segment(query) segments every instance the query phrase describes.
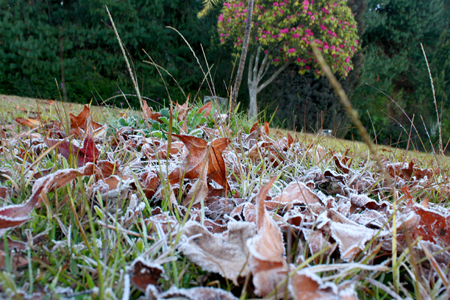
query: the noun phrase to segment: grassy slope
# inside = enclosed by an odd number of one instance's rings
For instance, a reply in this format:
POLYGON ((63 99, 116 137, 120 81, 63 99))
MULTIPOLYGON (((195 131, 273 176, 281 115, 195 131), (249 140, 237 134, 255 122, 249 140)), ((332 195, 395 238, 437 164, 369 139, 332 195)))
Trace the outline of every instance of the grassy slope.
MULTIPOLYGON (((4 122, 12 123, 15 118, 20 117, 26 118, 37 116, 31 112, 43 112, 41 116, 44 120, 51 119, 60 119, 65 114, 60 114, 55 108, 55 104, 61 112, 66 112, 65 116, 70 113, 77 114, 82 110, 84 104, 74 103, 67 103, 56 101, 52 104, 47 100, 42 100, 31 98, 15 96, 0 95, 0 119, 4 122), (28 112, 22 111, 27 110, 28 112)), ((363 157, 367 156, 367 147, 364 143, 357 141, 352 141, 308 133, 308 134, 289 131, 290 135, 298 137, 304 144, 312 143, 321 145, 328 149, 332 149, 342 154, 346 151, 350 151, 349 154, 363 157)), ((387 158, 398 161, 409 161, 413 158, 422 163, 422 167, 431 167, 436 164, 436 160, 433 154, 416 151, 410 151, 406 152, 405 150, 387 146, 381 145, 376 147, 378 151, 384 154, 387 158)), ((125 113, 127 109, 101 107, 92 105, 92 113, 93 119, 101 123, 107 123, 108 119, 116 118, 120 112, 125 113)), ((287 131, 282 129, 279 131, 285 134, 287 131)), ((446 158, 444 163, 446 164, 450 161, 446 158)))

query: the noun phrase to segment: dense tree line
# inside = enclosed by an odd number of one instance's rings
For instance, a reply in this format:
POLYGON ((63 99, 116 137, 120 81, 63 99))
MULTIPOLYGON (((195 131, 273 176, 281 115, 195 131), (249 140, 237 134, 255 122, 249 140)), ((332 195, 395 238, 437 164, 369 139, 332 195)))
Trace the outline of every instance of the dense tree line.
MULTIPOLYGON (((141 0, 123 1, 103 0, 99 1, 79 0, 71 1, 37 0, 22 1, 8 0, 0 0, 0 89, 0 93, 34 97, 59 99, 59 93, 55 81, 57 80, 60 92, 70 101, 87 102, 93 97, 106 99, 122 91, 126 94, 134 93, 122 54, 104 6, 109 8, 119 31, 120 36, 129 54, 143 94, 157 101, 168 100, 167 93, 155 67, 145 62, 152 60, 158 65, 165 69, 160 71, 175 101, 185 101, 185 96, 167 73, 171 74, 181 87, 186 95, 190 92, 196 93, 199 88, 206 93, 208 89, 207 85, 200 86, 204 76, 189 48, 177 32, 165 26, 171 26, 177 29, 190 44, 202 63, 204 72, 208 70, 204 61, 201 46, 205 49, 214 76, 226 79, 232 67, 229 62, 231 54, 226 48, 217 46, 215 26, 218 14, 214 12, 199 20, 196 15, 201 8, 201 2, 194 0, 141 0), (151 59, 144 53, 145 49, 151 59)), ((116 104, 124 103, 123 99, 116 99, 116 104)), ((129 98, 135 106, 138 102, 133 98, 129 98)), ((223 84, 217 87, 223 89, 223 84)))
MULTIPOLYGON (((155 67, 145 62, 150 60, 144 49, 158 66, 173 100, 183 102, 187 94, 212 94, 204 79, 204 72, 210 71, 217 95, 228 96, 239 52, 227 44, 221 45, 217 25, 220 9, 213 10, 200 19, 196 14, 203 8, 200 0, 136 0, 124 1, 102 0, 97 1, 79 0, 72 1, 34 0, 22 1, 0 0, 0 93, 43 98, 65 98, 69 101, 87 102, 94 97, 98 100, 110 98, 121 92, 127 94, 134 93, 125 63, 104 6, 109 7, 132 62, 143 95, 161 102, 168 101, 168 94, 155 67), (171 26, 180 31, 192 47, 192 51, 175 31, 165 26, 171 26), (191 51, 196 54, 202 65, 201 69, 191 51), (203 49, 209 63, 208 67, 203 58, 203 49), (183 91, 179 87, 167 73, 171 74, 183 91)), ((427 56, 434 82, 436 100, 441 122, 444 145, 450 134, 450 122, 446 115, 450 107, 450 37, 449 0, 348 0, 348 5, 355 15, 361 49, 352 59, 354 67, 347 78, 341 80, 365 124, 379 143, 396 143, 398 139, 405 145, 411 124, 398 105, 414 120, 419 135, 426 140, 424 122, 431 137, 432 142, 436 142, 439 134, 436 109, 427 66, 421 47, 421 42, 427 56)), ((260 108, 272 113, 276 111, 276 123, 296 130, 316 131, 321 128, 333 129, 338 135, 350 137, 355 134, 326 79, 300 73, 297 65, 288 68, 260 94, 260 108)), ((241 110, 248 106, 248 90, 244 79, 240 92, 241 110)), ((415 132, 413 132, 414 146, 422 147, 415 132)), ((123 97, 107 102, 119 105, 124 102, 123 97)), ((137 105, 136 98, 128 98, 132 105, 137 105)))

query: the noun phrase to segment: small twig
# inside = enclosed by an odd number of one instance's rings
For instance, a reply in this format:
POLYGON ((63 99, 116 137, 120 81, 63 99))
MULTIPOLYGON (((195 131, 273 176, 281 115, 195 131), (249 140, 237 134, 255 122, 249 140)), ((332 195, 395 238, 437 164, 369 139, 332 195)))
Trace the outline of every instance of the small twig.
POLYGON ((420 43, 421 47, 426 63, 428 70, 430 80, 433 94, 433 98, 435 106, 437 119, 439 132, 439 147, 440 153, 443 157, 443 154, 444 156, 442 139, 441 124, 438 109, 436 98, 435 90, 433 82, 433 80, 430 68, 425 51, 422 43, 420 43))

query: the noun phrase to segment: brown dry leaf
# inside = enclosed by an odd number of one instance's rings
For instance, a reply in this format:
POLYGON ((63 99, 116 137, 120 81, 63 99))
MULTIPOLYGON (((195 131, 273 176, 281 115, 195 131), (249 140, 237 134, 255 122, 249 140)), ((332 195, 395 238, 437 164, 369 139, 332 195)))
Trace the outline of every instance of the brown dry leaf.
POLYGON ((110 161, 104 160, 100 160, 96 162, 97 167, 101 170, 101 176, 104 178, 106 178, 112 175, 121 175, 120 170, 119 172, 120 165, 119 161, 112 162, 110 161))
MULTIPOLYGON (((16 270, 17 269, 28 265, 28 260, 26 255, 19 253, 12 252, 10 251, 8 259, 10 260, 12 270, 16 270)), ((2 269, 6 268, 6 253, 2 250, 0 250, 0 268, 2 269)))
POLYGON ((306 269, 297 272, 290 278, 289 289, 294 298, 298 300, 358 300, 357 294, 354 290, 354 286, 350 285, 346 287, 340 288, 335 284, 330 282, 324 284, 320 277, 306 269))
POLYGON ((314 230, 303 228, 302 231, 304 236, 312 255, 313 255, 321 251, 322 249, 330 247, 330 249, 326 250, 323 254, 325 256, 330 255, 335 249, 329 241, 325 237, 322 231, 318 230, 314 230))
POLYGON ((209 102, 205 104, 198 110, 198 112, 199 114, 203 112, 204 112, 204 117, 207 118, 209 117, 210 112, 212 108, 212 104, 213 103, 209 102))
MULTIPOLYGON (((184 174, 184 178, 189 179, 198 179, 202 176, 202 172, 205 173, 206 177, 209 177, 226 188, 229 188, 226 177, 226 173, 225 164, 222 155, 223 150, 227 147, 229 140, 225 138, 221 138, 214 140, 211 144, 210 149, 208 153, 208 143, 204 140, 195 136, 179 135, 173 134, 173 136, 178 137, 185 145, 189 152, 182 165, 173 170, 169 176, 170 183, 173 184, 178 183, 184 174), (205 167, 205 162, 208 165, 205 167)), ((204 181, 207 190, 206 179, 204 181)))
POLYGON ((248 251, 246 244, 247 240, 255 235, 255 225, 247 222, 232 222, 228 223, 228 230, 223 234, 212 234, 197 222, 190 221, 184 226, 183 233, 188 239, 179 246, 184 255, 197 264, 205 271, 218 273, 231 280, 237 285, 237 278, 240 276, 245 276, 249 273, 250 269, 247 263, 248 251), (201 235, 194 239, 188 238, 196 235, 201 235))
POLYGON ((103 127, 101 124, 92 121, 91 119, 89 105, 86 104, 83 109, 79 114, 80 115, 76 116, 71 113, 69 115, 71 122, 71 128, 76 130, 78 128, 83 130, 86 131, 89 123, 92 125, 92 129, 95 131, 103 127))
POLYGON ((193 204, 194 205, 198 203, 199 203, 207 197, 208 193, 208 188, 206 180, 206 172, 203 172, 203 174, 202 178, 198 178, 195 183, 194 183, 183 201, 183 205, 187 207, 192 200, 193 204))
POLYGON ((306 203, 310 204, 315 203, 321 203, 317 195, 308 188, 304 183, 300 182, 291 182, 287 187, 283 189, 282 194, 274 198, 272 201, 276 202, 299 203, 306 203))
POLYGON ((377 231, 374 230, 361 225, 344 224, 336 222, 332 222, 330 229, 331 231, 331 235, 333 238, 339 245, 339 249, 341 256, 342 260, 349 262, 365 248, 365 244, 369 241, 376 235, 377 231))
POLYGON ((132 264, 128 270, 130 277, 132 283, 141 291, 145 292, 148 285, 152 285, 157 286, 159 279, 163 277, 164 270, 162 266, 154 263, 147 262, 141 258, 137 258, 132 264))
POLYGON ((29 118, 27 119, 20 117, 15 119, 16 122, 22 125, 30 128, 34 128, 40 125, 40 122, 38 120, 29 118))
POLYGON ((153 112, 153 109, 146 104, 148 103, 144 100, 142 100, 143 104, 143 106, 142 108, 144 113, 144 117, 147 119, 151 119, 152 120, 157 121, 160 123, 164 123, 158 118, 162 117, 161 113, 157 112, 153 112))
POLYGON ((219 138, 214 140, 211 144, 211 146, 208 157, 208 169, 207 176, 211 179, 218 183, 228 191, 230 190, 227 180, 227 176, 225 163, 223 158, 222 153, 230 142, 227 138, 219 138))
MULTIPOLYGON (((250 254, 249 266, 253 275, 253 283, 255 287, 255 293, 260 296, 264 297, 274 290, 281 281, 287 277, 287 265, 285 256, 285 252, 282 235, 280 230, 275 222, 267 212, 264 206, 264 202, 268 191, 276 179, 276 175, 262 188, 257 197, 257 214, 256 221, 258 235, 246 241, 250 254)), ((284 287, 279 291, 277 291, 277 298, 283 297, 284 291, 284 287)))
POLYGON ((174 169, 169 176, 170 183, 173 184, 178 183, 182 177, 184 172, 184 178, 189 179, 197 179, 201 177, 202 172, 208 172, 204 167, 205 162, 206 164, 207 148, 207 142, 200 138, 192 136, 183 135, 179 135, 173 134, 173 136, 178 137, 185 145, 189 152, 185 160, 180 167, 174 169))
POLYGON ((402 190, 408 198, 407 204, 402 214, 406 219, 406 216, 409 221, 405 223, 410 233, 413 240, 417 239, 417 238, 422 236, 423 240, 431 242, 435 244, 443 246, 445 248, 450 246, 450 213, 445 215, 435 210, 425 208, 419 204, 415 204, 406 186, 402 188, 402 190))

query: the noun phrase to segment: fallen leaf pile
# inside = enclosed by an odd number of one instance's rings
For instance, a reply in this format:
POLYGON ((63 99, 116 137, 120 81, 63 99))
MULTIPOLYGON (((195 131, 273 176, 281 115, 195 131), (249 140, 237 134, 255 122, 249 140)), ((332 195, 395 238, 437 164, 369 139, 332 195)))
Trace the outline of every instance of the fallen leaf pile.
MULTIPOLYGON (((92 120, 89 107, 85 106, 78 116, 70 115, 69 129, 56 122, 44 124, 30 119, 15 120, 28 131, 19 134, 5 126, 1 130, 0 200, 3 204, 0 210, 0 231, 3 236, 8 232, 10 255, 15 255, 14 267, 27 267, 27 260, 17 253, 26 253, 32 242, 21 238, 21 230, 40 213, 59 216, 52 208, 66 206, 83 213, 76 226, 85 231, 89 229, 86 209, 91 209, 92 220, 101 230, 108 229, 112 241, 116 241, 118 231, 126 235, 131 247, 143 247, 139 258, 128 256, 128 265, 121 281, 131 283, 131 289, 140 290, 145 299, 165 299, 179 297, 186 299, 236 299, 243 295, 276 299, 358 299, 358 290, 370 290, 379 276, 392 268, 393 248, 397 257, 412 251, 417 258, 428 258, 420 262, 420 276, 428 277, 432 285, 437 279, 448 284, 449 276, 439 270, 448 269, 450 261, 450 213, 444 204, 449 194, 448 179, 441 170, 419 167, 417 162, 391 162, 386 156, 383 161, 386 172, 382 172, 370 158, 358 162, 348 153, 343 155, 314 144, 303 144, 289 135, 283 136, 269 128, 269 124, 255 124, 248 134, 242 130, 231 136, 225 120, 217 118, 213 129, 201 124, 205 133, 203 138, 173 133, 168 140, 145 136, 134 127, 109 128, 92 120), (183 261, 191 263, 219 282, 234 288, 220 289, 208 284, 208 275, 202 282, 189 282, 189 288, 170 287, 165 283, 174 279, 166 272, 174 266, 174 261, 183 261), (90 207, 80 205, 86 196, 90 207), (142 243, 143 231, 150 242, 142 243), (16 202, 24 195, 28 195, 26 201, 16 202), (390 176, 390 186, 383 174, 390 176), (13 250, 14 240, 19 246, 13 250)), ((144 104, 144 116, 157 122, 161 115, 144 104)), ((191 107, 176 104, 179 121, 183 121, 191 107)), ((62 247, 74 247, 55 240, 48 244, 56 251, 62 247)), ((211 103, 199 109, 212 118, 211 103)), ((5 266, 5 248, 0 248, 0 266, 5 266)), ((115 283, 129 293, 127 283, 115 283)), ((389 291, 392 287, 377 283, 389 291)), ((69 261, 66 266, 77 267, 69 261)), ((78 248, 89 247, 85 243, 78 248)))

